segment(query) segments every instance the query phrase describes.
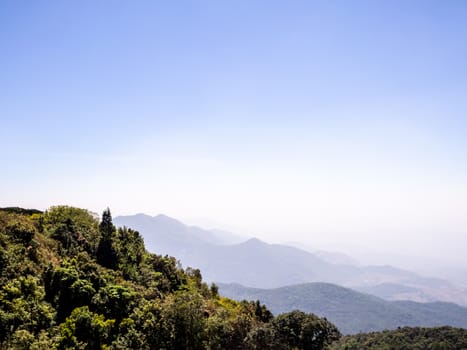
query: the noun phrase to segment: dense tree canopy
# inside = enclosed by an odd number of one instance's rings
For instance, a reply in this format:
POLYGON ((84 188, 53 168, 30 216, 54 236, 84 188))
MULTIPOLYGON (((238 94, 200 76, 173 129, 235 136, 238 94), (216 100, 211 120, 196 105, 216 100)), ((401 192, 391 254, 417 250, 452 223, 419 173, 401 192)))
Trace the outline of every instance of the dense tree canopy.
POLYGON ((427 349, 434 350, 460 350, 467 349, 467 330, 458 328, 448 327, 420 328, 422 327, 406 327, 391 331, 375 332, 343 337, 340 341, 334 343, 331 350, 423 350, 427 349))

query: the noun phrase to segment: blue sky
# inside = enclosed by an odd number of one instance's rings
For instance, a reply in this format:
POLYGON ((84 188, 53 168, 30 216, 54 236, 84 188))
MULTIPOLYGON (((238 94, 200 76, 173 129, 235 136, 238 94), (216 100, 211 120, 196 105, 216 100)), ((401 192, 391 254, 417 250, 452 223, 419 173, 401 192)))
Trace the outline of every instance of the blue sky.
POLYGON ((70 204, 99 211, 109 205, 115 214, 164 213, 195 223, 215 225, 271 240, 302 240, 314 245, 353 244, 390 249, 442 258, 460 259, 467 242, 467 131, 467 5, 461 1, 89 1, 4 1, 0 1, 0 155, 3 163, 0 179, 0 206, 16 205, 44 209, 55 204, 70 204))

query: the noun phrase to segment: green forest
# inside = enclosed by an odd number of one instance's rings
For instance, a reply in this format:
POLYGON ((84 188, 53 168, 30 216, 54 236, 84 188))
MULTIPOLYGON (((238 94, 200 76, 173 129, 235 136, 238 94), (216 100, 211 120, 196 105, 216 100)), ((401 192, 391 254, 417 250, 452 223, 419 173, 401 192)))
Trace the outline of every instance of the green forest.
POLYGON ((376 332, 343 337, 331 346, 331 350, 424 350, 428 349, 433 350, 467 350, 467 331, 463 329, 448 327, 422 328, 417 327, 405 327, 390 331, 376 332))
POLYGON ((182 268, 175 257, 157 255, 146 251, 143 240, 138 232, 126 227, 116 228, 109 209, 105 210, 101 217, 84 209, 56 205, 45 212, 15 208, 0 209, 0 349, 164 349, 168 350, 227 349, 421 349, 467 349, 466 330, 446 327, 426 330, 411 328, 389 332, 362 334, 351 337, 342 337, 338 329, 326 319, 299 311, 295 311, 274 316, 265 306, 256 301, 236 301, 220 296, 216 284, 204 284, 200 271, 195 268, 182 268), (402 344, 422 344, 418 347, 393 347, 396 338, 402 344), (425 347, 434 343, 437 347, 425 347))

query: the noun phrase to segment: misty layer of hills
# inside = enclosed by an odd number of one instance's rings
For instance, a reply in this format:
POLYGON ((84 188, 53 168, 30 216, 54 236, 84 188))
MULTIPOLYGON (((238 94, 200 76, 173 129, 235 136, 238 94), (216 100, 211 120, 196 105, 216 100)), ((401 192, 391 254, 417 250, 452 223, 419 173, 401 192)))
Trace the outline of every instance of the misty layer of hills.
POLYGON ((325 317, 338 326, 344 334, 384 330, 405 326, 433 326, 446 325, 467 328, 467 308, 451 303, 436 301, 441 300, 467 304, 466 293, 445 280, 423 277, 415 273, 388 266, 358 266, 352 263, 352 259, 342 254, 325 252, 313 253, 292 246, 266 243, 254 238, 242 241, 240 237, 220 231, 211 231, 186 225, 163 214, 155 217, 139 214, 132 216, 121 216, 114 219, 117 225, 136 228, 142 235, 149 251, 176 256, 183 265, 201 269, 206 280, 216 282, 222 294, 237 300, 259 300, 277 314, 298 309, 325 317))
POLYGON ((377 331, 405 326, 422 326, 429 327, 445 325, 467 328, 467 308, 451 303, 438 302, 430 303, 420 303, 409 301, 387 301, 383 299, 332 284, 316 282, 271 289, 248 288, 237 284, 219 284, 219 291, 225 296, 238 300, 259 300, 266 305, 275 315, 297 309, 307 312, 312 312, 331 321, 345 334, 354 334, 360 332, 366 332, 377 331))
POLYGON ((351 259, 336 261, 335 254, 321 252, 316 254, 291 246, 276 244, 269 244, 254 238, 245 241, 239 236, 221 231, 205 230, 198 227, 188 226, 168 216, 160 215, 153 217, 142 214, 115 217, 116 225, 136 228, 142 235, 149 251, 178 257, 184 266, 191 266, 201 269, 206 280, 218 283, 237 283, 248 287, 265 288, 274 288, 311 282, 324 282, 337 284, 389 300, 409 300, 421 302, 430 302, 437 301, 454 302, 461 305, 467 306, 467 291, 442 279, 424 277, 412 272, 388 266, 358 266, 351 264, 351 259))

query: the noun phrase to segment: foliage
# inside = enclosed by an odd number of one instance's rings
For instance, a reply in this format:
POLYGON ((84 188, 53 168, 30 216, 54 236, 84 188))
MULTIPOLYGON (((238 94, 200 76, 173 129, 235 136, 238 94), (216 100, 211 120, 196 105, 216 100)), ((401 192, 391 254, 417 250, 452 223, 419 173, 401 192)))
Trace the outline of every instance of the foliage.
POLYGON ((25 215, 41 214, 43 213, 39 210, 35 209, 26 209, 18 207, 7 207, 3 208, 0 208, 1 211, 8 213, 22 214, 25 215))
POLYGON ((321 349, 338 336, 338 331, 328 322, 313 315, 297 313, 274 318, 270 311, 258 301, 237 302, 219 295, 217 286, 204 284, 200 270, 193 268, 182 269, 176 258, 148 253, 138 232, 126 227, 117 228, 113 225, 110 210, 105 209, 101 222, 87 210, 65 206, 55 206, 43 213, 33 210, 0 210, 0 348, 59 349, 164 349, 168 350, 235 349, 321 349), (289 336, 292 326, 296 328, 297 337, 289 336))
POLYGON ((396 330, 379 332, 365 333, 344 337, 339 341, 333 344, 331 350, 413 350, 420 350, 424 349, 441 350, 452 350, 467 349, 467 329, 447 327, 424 328, 416 327, 413 328, 405 327, 396 330))
MULTIPOLYGON (((68 233, 70 239, 74 240, 77 246, 80 246, 90 254, 94 256, 100 237, 98 229, 99 221, 95 214, 92 213, 87 210, 68 206, 55 206, 47 210, 42 217, 36 218, 43 230, 50 235, 55 235, 56 239, 61 240, 60 236, 68 233)), ((64 253, 70 255, 65 249, 64 253)))
POLYGON ((300 311, 293 311, 288 313, 279 315, 273 322, 280 339, 285 343, 290 344, 294 348, 315 350, 323 348, 331 343, 331 342, 340 338, 340 334, 337 328, 325 319, 322 319, 312 314, 307 314, 300 311))
POLYGON ((100 238, 96 253, 97 261, 102 266, 112 269, 117 269, 117 252, 114 244, 115 236, 116 229, 112 222, 111 212, 107 207, 103 214, 101 223, 99 225, 100 238))

